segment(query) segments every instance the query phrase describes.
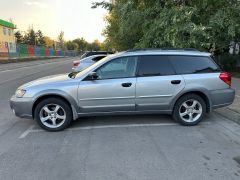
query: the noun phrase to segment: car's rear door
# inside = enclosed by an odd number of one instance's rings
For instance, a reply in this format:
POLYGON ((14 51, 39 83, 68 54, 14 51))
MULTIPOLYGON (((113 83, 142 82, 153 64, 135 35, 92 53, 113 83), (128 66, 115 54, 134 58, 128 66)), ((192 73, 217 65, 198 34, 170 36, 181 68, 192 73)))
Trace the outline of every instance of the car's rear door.
POLYGON ((78 90, 78 97, 79 101, 80 113, 99 113, 121 111, 135 111, 135 99, 136 79, 136 75, 137 57, 122 57, 110 61, 102 66, 95 71, 100 78, 96 80, 92 80, 86 79, 80 82, 78 90))
POLYGON ((170 103, 174 96, 180 92, 184 88, 185 84, 182 75, 176 75, 175 71, 172 65, 167 56, 159 55, 148 55, 139 57, 138 68, 136 88, 136 110, 141 111, 153 110, 164 111, 169 111, 170 103))

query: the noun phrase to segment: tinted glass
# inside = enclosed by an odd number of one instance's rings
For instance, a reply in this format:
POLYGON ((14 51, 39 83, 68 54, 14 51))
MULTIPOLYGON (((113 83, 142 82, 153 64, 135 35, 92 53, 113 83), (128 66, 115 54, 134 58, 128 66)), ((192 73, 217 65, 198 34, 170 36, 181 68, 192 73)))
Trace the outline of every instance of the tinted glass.
POLYGON ((96 62, 100 60, 105 57, 107 56, 99 56, 92 59, 92 60, 96 62))
POLYGON ((169 58, 171 61, 178 74, 185 74, 200 73, 204 73, 219 72, 220 70, 220 69, 213 61, 210 57, 206 57, 188 56, 169 56, 169 58))
POLYGON ((141 56, 139 63, 139 70, 138 75, 141 76, 153 76, 170 75, 174 75, 175 73, 175 72, 170 62, 167 57, 168 56, 141 56))
POLYGON ((101 80, 102 79, 106 79, 121 78, 134 77, 135 75, 137 61, 137 57, 122 57, 124 58, 119 58, 111 61, 100 67, 97 71, 97 73, 101 80))
POLYGON ((94 52, 88 52, 84 53, 81 57, 81 59, 94 55, 96 55, 101 54, 99 55, 103 54, 104 55, 109 53, 102 51, 97 52, 93 51, 94 52))

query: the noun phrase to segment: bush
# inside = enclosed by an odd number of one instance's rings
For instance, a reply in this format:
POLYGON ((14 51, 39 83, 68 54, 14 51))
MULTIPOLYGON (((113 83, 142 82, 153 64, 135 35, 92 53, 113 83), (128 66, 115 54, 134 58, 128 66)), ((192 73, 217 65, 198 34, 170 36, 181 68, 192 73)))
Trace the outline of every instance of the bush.
POLYGON ((236 72, 237 70, 237 63, 240 62, 240 56, 238 55, 222 54, 224 55, 219 55, 216 59, 219 65, 226 71, 232 72, 236 72))

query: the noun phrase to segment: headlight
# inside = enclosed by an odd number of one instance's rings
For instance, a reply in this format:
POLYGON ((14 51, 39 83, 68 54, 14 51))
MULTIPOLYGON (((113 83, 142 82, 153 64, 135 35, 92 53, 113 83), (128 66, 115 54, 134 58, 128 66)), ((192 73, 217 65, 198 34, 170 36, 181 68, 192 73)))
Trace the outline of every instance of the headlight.
POLYGON ((26 92, 26 90, 21 89, 17 89, 15 93, 16 97, 20 98, 23 97, 26 92))

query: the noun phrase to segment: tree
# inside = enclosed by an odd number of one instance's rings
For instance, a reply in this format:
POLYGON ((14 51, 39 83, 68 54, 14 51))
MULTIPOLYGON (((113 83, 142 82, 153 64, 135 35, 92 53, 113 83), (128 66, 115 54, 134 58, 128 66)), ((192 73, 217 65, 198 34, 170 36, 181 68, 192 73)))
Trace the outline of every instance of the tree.
POLYGON ((88 42, 83 38, 79 38, 75 39, 72 41, 78 45, 78 50, 81 54, 82 53, 87 50, 88 42))
POLYGON ((101 45, 99 44, 101 44, 98 40, 94 40, 94 42, 93 43, 89 43, 88 46, 88 50, 93 51, 99 51, 101 47, 101 45))
POLYGON ((173 0, 116 0, 114 5, 111 5, 107 2, 99 2, 94 4, 93 8, 100 6, 109 10, 109 14, 106 18, 107 25, 103 33, 110 45, 118 50, 124 50, 132 48, 155 48, 168 47, 183 48, 190 47, 202 50, 211 50, 218 51, 228 47, 230 41, 240 41, 240 1, 236 0, 227 1, 225 0, 173 0))
POLYGON ((20 31, 18 31, 13 35, 15 35, 16 41, 16 43, 23 43, 23 36, 20 31))
POLYGON ((59 47, 63 50, 65 50, 65 46, 64 33, 65 32, 61 31, 58 37, 59 47))
POLYGON ((45 46, 46 44, 45 39, 41 31, 42 30, 38 30, 35 36, 36 38, 36 45, 41 46, 45 46))
POLYGON ((25 44, 32 45, 36 45, 36 36, 35 32, 32 28, 30 29, 29 29, 27 33, 24 35, 23 40, 24 45, 25 44))
POLYGON ((54 44, 54 40, 47 36, 44 36, 45 46, 51 48, 52 48, 54 44))
POLYGON ((67 40, 66 45, 67 50, 77 50, 78 48, 78 44, 72 41, 68 41, 67 40))

